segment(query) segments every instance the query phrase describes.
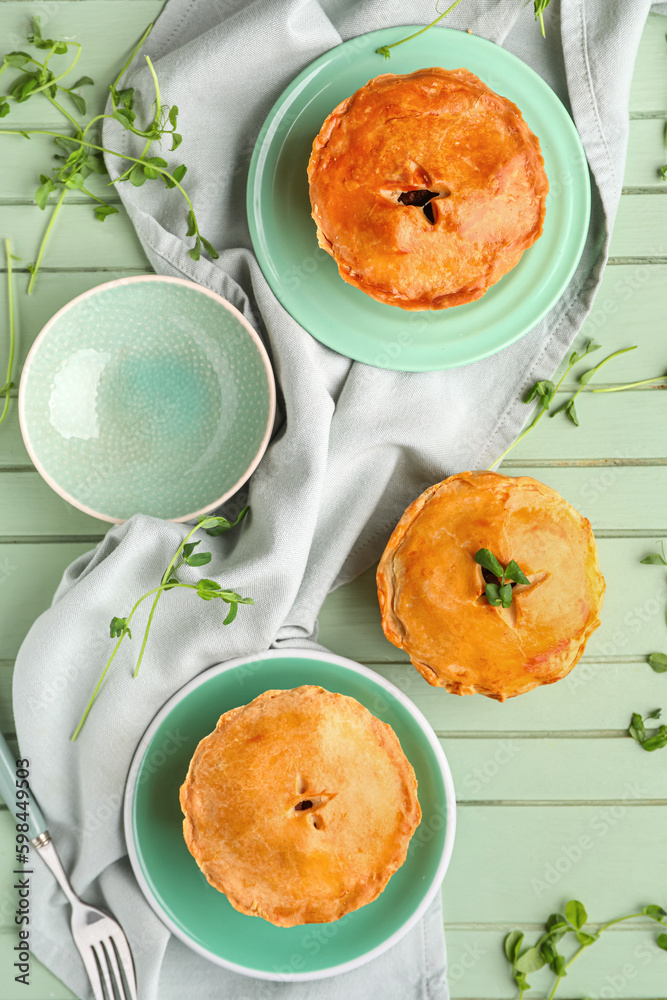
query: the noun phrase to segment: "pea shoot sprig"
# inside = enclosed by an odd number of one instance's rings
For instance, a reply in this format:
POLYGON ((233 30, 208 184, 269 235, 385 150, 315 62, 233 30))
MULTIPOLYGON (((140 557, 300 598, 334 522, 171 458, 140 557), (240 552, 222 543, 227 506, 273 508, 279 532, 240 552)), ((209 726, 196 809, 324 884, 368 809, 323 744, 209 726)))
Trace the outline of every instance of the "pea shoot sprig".
MULTIPOLYGON (((455 0, 445 11, 441 13, 431 22, 418 31, 392 44, 382 46, 376 49, 376 53, 388 60, 391 56, 391 49, 403 44, 416 38, 440 23, 447 15, 457 7, 461 0, 455 0)), ((543 15, 552 0, 534 0, 534 12, 535 20, 539 22, 541 30, 542 36, 545 37, 545 31, 543 15)), ((667 166, 663 168, 663 179, 667 179, 667 166)), ((436 11, 439 11, 439 0, 436 3, 436 11)))
POLYGON ((94 83, 89 76, 81 77, 69 87, 62 82, 72 72, 81 55, 81 43, 43 38, 39 17, 35 16, 26 40, 36 49, 47 51, 43 62, 28 52, 18 51, 6 54, 0 65, 0 76, 7 68, 20 71, 6 95, 0 95, 0 119, 10 113, 12 103, 22 104, 40 94, 66 118, 68 133, 45 129, 1 129, 0 134, 22 136, 29 139, 31 135, 53 135, 57 163, 49 172, 40 174, 40 184, 35 193, 35 201, 40 209, 45 210, 51 194, 59 194, 34 262, 28 266, 31 276, 27 293, 32 293, 48 240, 68 190, 77 190, 95 202, 95 215, 99 222, 118 213, 118 209, 88 189, 85 181, 92 174, 108 175, 102 154, 117 157, 128 166, 111 185, 127 181, 138 187, 150 180, 161 179, 167 188, 177 188, 187 205, 188 236, 196 238, 189 253, 192 260, 199 261, 203 248, 214 260, 219 256, 213 245, 201 234, 192 202, 182 184, 187 168, 183 163, 171 170, 163 157, 149 155, 152 144, 170 137, 172 152, 181 144, 182 136, 177 131, 178 107, 163 105, 157 76, 149 56, 145 59, 152 79, 155 95, 152 120, 143 128, 139 126, 134 106, 134 88, 121 88, 121 80, 152 29, 151 23, 110 87, 112 114, 98 114, 84 125, 58 100, 70 101, 81 115, 86 115, 86 102, 79 90, 94 83), (126 130, 146 140, 142 153, 137 158, 102 146, 91 129, 106 119, 114 119, 126 130), (71 48, 77 52, 66 69, 56 75, 49 65, 52 58, 69 54, 71 48))
POLYGON ((650 720, 659 720, 662 713, 660 709, 656 709, 643 718, 640 713, 633 713, 628 731, 628 735, 632 737, 644 750, 650 752, 667 747, 667 725, 663 725, 657 728, 650 733, 646 733, 645 723, 650 720))
POLYGON ((513 591, 512 582, 524 585, 530 585, 530 581, 513 558, 505 568, 498 559, 489 549, 481 548, 476 553, 474 557, 476 563, 493 576, 497 578, 498 582, 486 581, 485 594, 489 604, 496 607, 510 608, 512 601, 513 591))
POLYGON ((198 524, 188 533, 179 546, 163 574, 159 585, 139 598, 126 617, 112 617, 110 624, 110 638, 117 640, 80 720, 71 738, 72 742, 76 740, 97 697, 105 677, 126 636, 132 638, 130 625, 139 606, 149 597, 153 598, 140 650, 134 671, 134 679, 138 674, 159 600, 165 592, 180 588, 194 591, 204 601, 219 600, 230 606, 222 625, 229 625, 235 618, 240 604, 255 604, 251 597, 244 597, 232 590, 223 589, 216 581, 204 578, 193 584, 181 582, 176 575, 183 566, 198 567, 208 564, 212 557, 211 552, 194 552, 200 541, 190 541, 193 534, 201 529, 211 536, 218 536, 239 524, 249 510, 246 506, 232 522, 223 517, 200 517, 198 524))
POLYGON ((10 392, 14 385, 12 378, 15 349, 15 323, 13 293, 13 282, 12 263, 13 257, 9 238, 5 238, 5 244, 7 271, 8 303, 9 343, 7 373, 5 383, 0 389, 0 395, 5 394, 4 402, 0 418, 0 425, 4 422, 8 412, 10 401, 10 392))
MULTIPOLYGON (((567 903, 564 914, 554 913, 547 920, 544 932, 534 945, 522 950, 524 934, 517 930, 507 935, 504 944, 505 955, 510 963, 513 977, 519 989, 519 1000, 531 988, 527 976, 548 966, 556 976, 553 987, 547 1000, 553 1000, 559 985, 574 961, 578 959, 584 951, 593 945, 607 929, 624 921, 646 917, 664 926, 667 913, 660 905, 652 904, 643 907, 641 911, 614 919, 594 929, 584 930, 588 917, 585 907, 577 900, 572 900, 567 903), (558 949, 558 943, 570 934, 580 945, 568 960, 558 949)), ((657 946, 667 952, 667 933, 661 933, 656 940, 657 946)))
MULTIPOLYGON (((441 13, 431 22, 418 31, 392 44, 388 45, 382 46, 376 50, 377 54, 384 56, 385 59, 389 59, 392 56, 390 50, 421 35, 439 23, 452 11, 457 7, 461 0, 456 0, 442 13, 441 13)), ((438 10, 438 3, 436 3, 436 10, 438 10)))
MULTIPOLYGON (((570 398, 552 410, 551 405, 556 394, 574 366, 590 354, 600 349, 601 345, 590 339, 583 351, 572 351, 566 369, 556 383, 550 380, 541 380, 535 383, 524 399, 525 404, 539 403, 539 408, 535 417, 515 440, 494 462, 494 466, 502 462, 509 452, 533 430, 547 412, 551 418, 562 412, 577 426, 581 424, 576 410, 575 401, 587 384, 591 381, 601 368, 616 357, 637 349, 637 345, 615 351, 592 368, 582 373, 579 379, 579 386, 570 398)), ((620 391, 651 383, 656 384, 667 379, 667 375, 656 377, 609 388, 592 389, 592 394, 620 391)))

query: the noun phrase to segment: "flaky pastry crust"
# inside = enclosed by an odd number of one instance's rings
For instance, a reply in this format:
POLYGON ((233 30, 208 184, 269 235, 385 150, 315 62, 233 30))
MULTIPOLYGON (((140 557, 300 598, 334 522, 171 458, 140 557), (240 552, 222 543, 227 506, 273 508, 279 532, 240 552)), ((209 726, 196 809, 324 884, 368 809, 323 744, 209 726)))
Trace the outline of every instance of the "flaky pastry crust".
POLYGON ((605 587, 590 523, 554 490, 529 477, 512 478, 491 472, 463 472, 431 487, 409 506, 392 534, 378 567, 377 582, 383 629, 390 642, 408 653, 414 665, 429 683, 459 695, 480 693, 501 701, 565 677, 577 663, 592 632, 599 626, 605 587), (509 609, 491 606, 484 595, 485 579, 473 556, 481 548, 487 548, 506 566, 513 558, 532 582, 515 586, 509 609))
POLYGON ((184 838, 189 849, 210 884, 225 894, 234 908, 282 927, 332 921, 376 899, 406 857, 409 841, 421 818, 415 774, 390 726, 380 721, 355 699, 310 685, 288 690, 269 690, 247 705, 222 714, 214 732, 199 742, 180 792, 184 838))
POLYGON ((333 257, 343 279, 379 301, 411 310, 442 309, 476 300, 514 266, 542 232, 548 183, 538 140, 512 102, 492 91, 467 69, 447 70, 435 67, 405 75, 381 74, 340 104, 325 121, 313 144, 308 170, 311 203, 319 245, 333 257), (416 205, 404 202, 420 192, 416 205))

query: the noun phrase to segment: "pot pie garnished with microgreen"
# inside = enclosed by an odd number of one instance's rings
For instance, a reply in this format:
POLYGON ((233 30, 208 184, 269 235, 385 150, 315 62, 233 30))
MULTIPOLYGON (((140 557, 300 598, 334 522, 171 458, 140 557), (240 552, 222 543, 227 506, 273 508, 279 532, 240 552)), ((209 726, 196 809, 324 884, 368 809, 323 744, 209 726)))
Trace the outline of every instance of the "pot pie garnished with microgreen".
POLYGON ((392 728, 375 717, 355 699, 308 685, 289 690, 268 690, 247 705, 223 713, 213 733, 200 740, 180 792, 185 843, 211 886, 225 894, 234 908, 245 914, 259 916, 280 927, 334 921, 377 898, 406 857, 409 843, 421 817, 415 774, 392 728))
POLYGON ((599 626, 605 587, 590 522, 555 491, 530 477, 512 478, 492 472, 463 472, 431 487, 409 506, 393 532, 378 567, 377 580, 383 630, 391 643, 407 652, 412 662, 429 683, 457 694, 482 694, 501 701, 564 678, 578 662, 593 631, 599 626))
POLYGON ((315 138, 308 167, 311 206, 320 246, 333 257, 344 280, 379 301, 410 310, 438 310, 474 301, 511 269, 542 233, 548 184, 538 140, 513 102, 495 93, 467 69, 447 70, 435 67, 404 75, 380 74, 333 110, 315 138))

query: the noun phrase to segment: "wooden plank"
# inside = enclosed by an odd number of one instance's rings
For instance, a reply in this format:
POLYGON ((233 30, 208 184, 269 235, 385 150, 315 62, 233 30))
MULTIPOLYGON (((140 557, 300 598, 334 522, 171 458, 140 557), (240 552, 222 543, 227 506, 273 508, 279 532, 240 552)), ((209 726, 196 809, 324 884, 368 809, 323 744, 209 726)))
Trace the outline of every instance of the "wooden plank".
POLYGON ((653 897, 667 884, 667 852, 657 850, 656 832, 664 827, 665 809, 659 806, 632 806, 632 791, 628 792, 627 804, 615 806, 461 806, 457 819, 457 842, 443 888, 444 916, 446 923, 502 922, 511 926, 518 922, 539 923, 573 897, 587 904, 593 920, 611 919, 649 903, 661 902, 653 897), (585 846, 579 840, 586 837, 585 846))
MULTIPOLYGON (((138 238, 121 205, 119 216, 114 216, 101 224, 95 219, 92 209, 85 205, 68 205, 60 213, 52 231, 42 261, 44 267, 71 269, 88 269, 94 261, 95 268, 146 269, 149 265, 138 238)), ((49 213, 29 210, 21 205, 0 205, 0 231, 10 235, 14 253, 23 259, 15 265, 18 271, 34 260, 49 219, 49 213)), ((36 286, 41 282, 38 275, 36 286)))
POLYGON ((92 547, 92 542, 67 542, 63 543, 39 543, 19 545, 0 544, 0 602, 3 612, 0 624, 0 659, 13 658, 33 622, 51 603, 53 595, 67 566, 77 557, 92 547))
POLYGON ((81 512, 59 496, 36 472, 3 472, 0 479, 0 489, 2 497, 2 507, 0 513, 0 537, 9 538, 26 533, 26 526, 31 536, 45 535, 50 536, 92 536, 96 538, 106 533, 110 526, 108 522, 102 521, 81 512))
POLYGON ((630 257, 653 258, 667 258, 667 198, 637 194, 628 194, 621 198, 611 240, 610 256, 624 258, 630 257))
MULTIPOLYGON (((630 467, 620 466, 601 468, 555 466, 540 469, 537 478, 558 491, 592 522, 595 530, 630 531, 646 527, 667 534, 667 505, 663 502, 667 487, 667 466, 630 467)), ((1 474, 2 508, 0 514, 0 537, 10 538, 24 534, 27 524, 31 535, 90 535, 96 537, 108 531, 108 524, 82 513, 64 500, 44 482, 37 472, 28 471, 18 472, 7 471, 1 474)), ((512 465, 512 475, 534 475, 537 470, 512 465)), ((572 425, 572 435, 576 434, 576 428, 572 425)))
MULTIPOLYGON (((654 1000, 665 997, 667 955, 655 945, 656 930, 647 925, 630 929, 624 924, 603 934, 598 942, 578 959, 558 988, 557 1000, 579 1000, 583 997, 614 998, 618 1000, 654 1000)), ((471 1000, 482 997, 491 1000, 509 1000, 517 997, 517 989, 509 974, 509 965, 504 955, 503 944, 508 928, 460 928, 446 926, 446 939, 448 958, 448 978, 452 1000, 471 1000)), ((556 981, 549 969, 531 975, 529 981, 534 984, 529 996, 546 997, 556 981)), ((525 928, 526 946, 535 942, 539 936, 539 929, 525 928)), ((573 953, 573 946, 562 943, 560 947, 568 957, 573 953)), ((599 914, 601 920, 613 918, 617 911, 599 914)), ((443 899, 447 900, 447 879, 444 884, 443 899)), ((635 898, 628 898, 629 907, 633 906, 635 898)), ((558 897, 555 906, 562 902, 558 897)), ((549 915, 545 909, 544 920, 549 915)))
POLYGON ((664 118, 638 119, 630 121, 628 150, 624 178, 624 187, 641 187, 663 192, 667 190, 667 184, 660 177, 660 167, 667 162, 667 151, 665 139, 666 122, 664 118))
MULTIPOLYGON (((629 391, 620 393, 582 393, 576 403, 580 427, 576 427, 565 414, 558 414, 552 419, 545 416, 536 428, 513 449, 501 470, 513 474, 522 461, 553 463, 584 462, 588 460, 610 464, 614 462, 663 461, 666 447, 667 391, 629 391)), ((604 466, 595 471, 587 470, 591 477, 606 477, 607 470, 604 466)), ((543 473, 536 469, 531 474, 540 479, 543 473)), ((559 396, 557 402, 566 397, 559 396)), ((665 367, 667 371, 667 350, 665 367)))
POLYGON ((665 15, 649 14, 640 43, 630 90, 629 107, 631 114, 654 112, 663 113, 667 110, 667 46, 665 40, 665 15))
MULTIPOLYGON (((661 650, 667 652, 667 627, 664 614, 667 597, 667 576, 663 568, 641 565, 639 559, 656 548, 653 538, 603 538, 598 541, 601 565, 607 582, 607 588, 601 626, 593 635, 587 647, 587 657, 633 657, 661 650)), ((340 655, 367 662, 394 662, 406 658, 388 642, 381 631, 375 588, 375 572, 371 569, 327 597, 320 615, 319 642, 340 655)), ((0 657, 9 658, 14 654, 0 647, 0 657)))
MULTIPOLYGON (((149 23, 156 18, 163 6, 162 0, 135 0, 122 4, 100 0, 89 0, 84 4, 63 0, 34 7, 16 0, 6 0, 2 4, 0 21, 2 52, 26 49, 26 32, 30 27, 32 14, 38 13, 41 18, 42 31, 45 37, 61 38, 82 43, 82 53, 72 77, 72 82, 84 75, 90 76, 95 82, 94 86, 85 88, 82 92, 93 114, 106 102, 108 84, 112 82, 149 23)), ((25 126, 61 126, 63 116, 46 101, 33 100, 13 108, 0 127, 9 128, 25 126)), ((75 56, 73 52, 55 58, 49 66, 62 73, 75 56)))

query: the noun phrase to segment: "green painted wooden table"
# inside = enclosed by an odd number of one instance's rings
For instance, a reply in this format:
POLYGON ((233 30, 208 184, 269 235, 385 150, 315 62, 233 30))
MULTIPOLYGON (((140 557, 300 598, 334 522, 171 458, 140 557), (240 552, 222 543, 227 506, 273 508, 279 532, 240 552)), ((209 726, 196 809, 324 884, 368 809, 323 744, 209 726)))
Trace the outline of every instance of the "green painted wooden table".
MULTIPOLYGON (((453 771, 459 802, 459 829, 453 858, 443 891, 452 996, 469 1000, 492 1000, 516 995, 502 951, 502 938, 515 926, 529 934, 569 897, 583 899, 593 920, 606 921, 653 900, 667 905, 667 751, 647 755, 625 735, 632 710, 667 709, 667 675, 658 675, 646 664, 647 653, 666 649, 665 571, 638 563, 667 532, 667 393, 648 387, 623 393, 580 397, 578 430, 563 417, 546 421, 511 453, 503 468, 512 474, 530 473, 559 491, 593 522, 608 587, 602 626, 595 634, 579 667, 564 681, 502 705, 483 698, 456 698, 429 686, 381 634, 372 571, 331 595, 321 613, 321 641, 334 651, 370 665, 404 689, 425 712, 442 741, 453 771)), ((667 113, 667 20, 653 14, 644 32, 630 97, 630 141, 623 193, 603 285, 582 335, 599 339, 607 352, 636 343, 641 348, 605 370, 605 377, 628 383, 667 371, 667 187, 659 178, 667 113)), ((46 486, 31 466, 19 435, 15 402, 0 435, 0 728, 12 736, 11 682, 13 659, 30 624, 48 605, 64 567, 103 535, 106 525, 71 508, 46 486)), ((74 295, 113 277, 150 270, 132 227, 122 214, 99 226, 79 194, 71 192, 50 243, 34 295, 26 297, 26 271, 18 272, 19 363, 46 319, 74 295)), ((1 50, 20 48, 30 14, 39 12, 49 35, 81 38, 86 44, 79 68, 96 79, 88 107, 100 106, 104 83, 112 79, 146 24, 158 14, 162 0, 53 0, 44 3, 4 2, 0 7, 1 50)), ((667 998, 667 955, 653 944, 655 924, 611 929, 562 982, 559 997, 667 998)), ((31 202, 49 141, 6 138, 0 142, 0 236, 10 236, 23 261, 32 261, 46 220, 31 202)), ((31 987, 14 983, 11 972, 15 898, 10 882, 13 824, 6 809, 0 810, 0 997, 33 1000, 73 996, 34 960, 31 987)), ((25 105, 21 125, 56 124, 43 103, 25 105)), ((6 286, 0 282, 0 317, 6 315, 6 286)), ((0 368, 5 368, 6 335, 2 333, 0 368)))

